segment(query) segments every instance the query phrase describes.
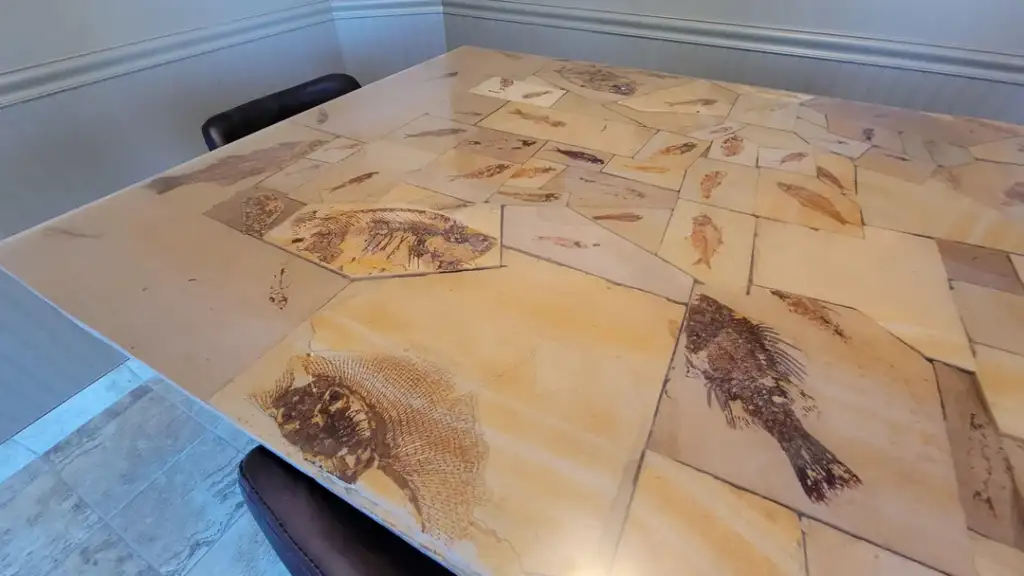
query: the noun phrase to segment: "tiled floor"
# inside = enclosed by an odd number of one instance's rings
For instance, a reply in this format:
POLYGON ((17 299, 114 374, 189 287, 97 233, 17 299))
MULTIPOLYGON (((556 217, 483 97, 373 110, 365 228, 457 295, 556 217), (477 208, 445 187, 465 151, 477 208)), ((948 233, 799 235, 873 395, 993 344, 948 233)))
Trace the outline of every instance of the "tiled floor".
POLYGON ((245 509, 236 481, 236 464, 255 443, 243 432, 134 361, 123 364, 0 446, 0 576, 43 575, 108 576, 112 575, 263 576, 288 574, 245 509))

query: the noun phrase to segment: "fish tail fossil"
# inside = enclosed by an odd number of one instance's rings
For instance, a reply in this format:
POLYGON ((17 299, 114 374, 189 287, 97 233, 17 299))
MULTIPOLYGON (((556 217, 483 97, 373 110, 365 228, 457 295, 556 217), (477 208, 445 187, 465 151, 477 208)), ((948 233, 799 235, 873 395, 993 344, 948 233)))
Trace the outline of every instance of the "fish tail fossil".
POLYGON ((804 492, 812 502, 819 504, 827 502, 831 497, 845 490, 861 486, 862 482, 859 476, 802 426, 787 429, 786 434, 772 434, 786 455, 804 492))

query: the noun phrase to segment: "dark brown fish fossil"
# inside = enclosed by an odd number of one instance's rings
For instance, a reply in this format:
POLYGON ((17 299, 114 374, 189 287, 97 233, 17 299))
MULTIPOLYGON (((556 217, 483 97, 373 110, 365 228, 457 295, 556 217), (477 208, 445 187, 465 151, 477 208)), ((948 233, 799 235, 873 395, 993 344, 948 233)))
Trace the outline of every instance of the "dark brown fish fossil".
POLYGON ((431 137, 442 137, 455 135, 466 132, 466 129, 458 128, 443 128, 439 129, 429 130, 407 134, 403 138, 408 139, 431 137))
POLYGON ((753 426, 769 434, 778 444, 786 456, 803 491, 813 503, 823 504, 842 492, 862 485, 861 478, 805 428, 797 411, 798 404, 805 413, 814 411, 813 399, 799 387, 806 374, 804 366, 793 354, 794 348, 782 339, 772 327, 754 322, 707 295, 701 293, 691 304, 685 329, 685 361, 688 375, 704 382, 709 407, 713 398, 721 410, 729 427, 738 430, 753 426))
POLYGON ((681 101, 665 102, 668 106, 672 107, 688 105, 705 107, 715 105, 718 101, 717 99, 707 98, 697 98, 695 99, 681 101))
POLYGON ((782 182, 777 182, 776 184, 779 190, 796 200, 800 205, 826 217, 842 225, 854 224, 843 215, 829 198, 804 186, 782 182))
POLYGON ((473 180, 487 179, 501 174, 513 167, 510 164, 498 163, 489 165, 464 173, 455 175, 450 177, 451 181, 468 179, 473 180))
POLYGON ((656 154, 663 155, 684 155, 693 151, 697 148, 698 144, 691 141, 667 146, 660 149, 656 154))
POLYGON ((540 91, 535 91, 523 94, 522 97, 525 99, 532 99, 540 97, 552 93, 552 90, 538 90, 540 91))
POLYGON ((533 192, 525 191, 499 190, 496 194, 528 202, 541 203, 547 203, 556 201, 561 198, 561 194, 557 192, 543 192, 539 191, 533 192))
POLYGON ((567 157, 578 161, 598 165, 604 165, 605 161, 593 154, 586 152, 575 150, 560 148, 557 147, 553 150, 567 157))
POLYGON ((623 212, 619 213, 613 213, 599 214, 592 217, 596 221, 600 221, 604 220, 631 223, 639 222, 643 219, 642 215, 632 212, 623 212))
POLYGON ((461 540, 482 524, 474 518, 474 509, 485 499, 484 466, 489 449, 477 423, 475 398, 469 393, 459 393, 451 377, 438 367, 410 358, 392 355, 335 354, 309 354, 293 357, 273 386, 250 396, 260 409, 273 418, 285 440, 300 450, 305 460, 348 484, 355 484, 368 470, 378 470, 400 488, 417 514, 424 532, 447 543, 461 540))
POLYGON ((531 122, 539 124, 545 124, 554 128, 561 128, 567 126, 567 123, 561 120, 555 119, 547 115, 529 112, 518 108, 511 110, 510 114, 531 122))
POLYGON ((867 127, 862 130, 862 135, 867 142, 873 142, 876 134, 875 129, 870 127, 867 127))
POLYGON ((607 69, 591 65, 579 65, 575 66, 565 66, 557 70, 558 74, 567 81, 578 86, 601 92, 624 96, 633 96, 637 90, 637 83, 631 79, 607 69))
POLYGON ((327 193, 332 192, 351 186, 363 183, 371 179, 380 173, 377 171, 371 171, 353 177, 329 189, 327 193))

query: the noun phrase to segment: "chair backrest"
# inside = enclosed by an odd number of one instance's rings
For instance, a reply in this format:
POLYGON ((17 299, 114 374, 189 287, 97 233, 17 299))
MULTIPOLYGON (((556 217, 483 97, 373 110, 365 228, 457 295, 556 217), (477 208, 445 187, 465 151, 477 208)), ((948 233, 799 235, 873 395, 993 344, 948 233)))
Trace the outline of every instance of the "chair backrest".
POLYGON ((329 74, 290 88, 256 99, 224 112, 219 113, 207 120, 202 127, 204 140, 211 151, 281 121, 360 88, 359 82, 348 74, 329 74))

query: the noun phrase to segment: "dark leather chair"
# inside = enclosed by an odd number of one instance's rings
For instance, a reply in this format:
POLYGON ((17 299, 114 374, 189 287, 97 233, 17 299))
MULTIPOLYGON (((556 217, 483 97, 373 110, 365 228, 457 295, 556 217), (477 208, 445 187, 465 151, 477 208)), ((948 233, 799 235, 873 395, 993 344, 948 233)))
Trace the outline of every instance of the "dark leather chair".
POLYGON ((359 82, 348 74, 329 74, 279 92, 262 97, 211 117, 201 126, 204 139, 210 151, 260 130, 360 88, 359 82))
POLYGON ((239 481, 244 501, 261 529, 289 572, 294 576, 452 576, 447 570, 404 540, 342 500, 307 476, 263 447, 258 447, 245 456, 239 466, 239 481))

